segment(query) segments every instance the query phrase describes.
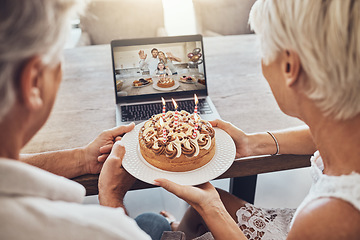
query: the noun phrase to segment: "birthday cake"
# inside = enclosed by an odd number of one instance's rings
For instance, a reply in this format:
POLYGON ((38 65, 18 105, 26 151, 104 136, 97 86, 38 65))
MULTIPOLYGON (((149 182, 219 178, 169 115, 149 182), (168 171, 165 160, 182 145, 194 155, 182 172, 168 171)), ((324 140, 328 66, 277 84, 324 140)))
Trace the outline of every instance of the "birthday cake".
POLYGON ((153 115, 149 120, 145 122, 143 127, 139 130, 139 140, 140 152, 145 160, 152 165, 160 169, 173 172, 181 172, 193 170, 201 167, 208 163, 213 157, 215 153, 215 132, 210 123, 204 120, 200 119, 199 115, 195 114, 191 114, 183 110, 179 112, 169 111, 165 114, 161 114, 153 115))
POLYGON ((174 79, 167 77, 160 77, 160 78, 157 83, 157 86, 163 88, 167 88, 171 87, 175 85, 175 83, 174 79))

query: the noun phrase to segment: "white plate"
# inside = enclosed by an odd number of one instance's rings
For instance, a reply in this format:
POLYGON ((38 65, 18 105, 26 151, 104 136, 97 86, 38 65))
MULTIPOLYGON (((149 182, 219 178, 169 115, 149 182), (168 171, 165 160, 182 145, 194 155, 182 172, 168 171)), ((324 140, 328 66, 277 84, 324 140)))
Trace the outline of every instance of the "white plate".
POLYGON ((196 79, 194 76, 191 81, 187 81, 186 79, 181 79, 180 77, 179 82, 187 84, 195 84, 196 83, 196 79))
POLYGON ((180 78, 179 82, 186 84, 194 84, 197 82, 195 81, 191 81, 181 80, 180 78))
MULTIPOLYGON (((135 86, 133 82, 132 85, 134 88, 139 88, 146 87, 152 84, 153 84, 153 79, 152 82, 149 82, 145 85, 135 86)), ((137 78, 136 80, 138 80, 137 78)))
POLYGON ((165 178, 182 185, 196 185, 204 183, 214 179, 226 171, 232 164, 235 158, 236 151, 234 142, 230 136, 226 132, 219 128, 215 128, 216 144, 216 151, 212 160, 201 168, 185 172, 171 172, 159 169, 149 164, 142 156, 139 149, 138 136, 140 128, 142 127, 144 123, 140 123, 130 132, 124 135, 122 139, 126 149, 126 153, 123 160, 123 167, 133 176, 138 179, 151 184, 154 184, 154 180, 158 178, 165 178))
POLYGON ((154 81, 153 88, 157 90, 164 91, 169 91, 177 89, 180 85, 179 82, 175 81, 175 85, 171 87, 167 88, 164 88, 157 86, 157 81, 154 81))
POLYGON ((134 88, 140 88, 149 86, 154 83, 149 83, 145 85, 136 86, 132 85, 134 88))

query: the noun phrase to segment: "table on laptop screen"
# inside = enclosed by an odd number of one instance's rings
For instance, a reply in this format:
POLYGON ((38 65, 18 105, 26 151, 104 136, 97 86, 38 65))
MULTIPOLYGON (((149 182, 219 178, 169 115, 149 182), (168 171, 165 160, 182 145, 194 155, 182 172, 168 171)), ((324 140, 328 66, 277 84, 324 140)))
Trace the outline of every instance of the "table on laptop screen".
POLYGON ((205 82, 205 74, 202 52, 202 46, 201 41, 191 41, 187 42, 182 42, 124 46, 113 47, 114 72, 116 84, 116 93, 118 98, 152 94, 162 94, 172 92, 189 92, 206 89, 205 82), (172 78, 175 82, 174 86, 168 87, 160 87, 156 84, 159 79, 164 77, 168 78, 172 78))

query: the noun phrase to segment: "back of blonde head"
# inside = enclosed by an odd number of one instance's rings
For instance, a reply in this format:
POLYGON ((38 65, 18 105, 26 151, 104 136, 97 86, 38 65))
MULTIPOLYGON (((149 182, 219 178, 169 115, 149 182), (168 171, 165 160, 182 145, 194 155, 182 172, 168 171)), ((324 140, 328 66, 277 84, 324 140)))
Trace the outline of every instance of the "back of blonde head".
POLYGON ((31 57, 38 56, 42 58, 43 65, 53 65, 59 62, 61 57, 61 53, 70 29, 70 21, 73 16, 84 9, 87 1, 81 0, 0 0, 0 122, 14 104, 18 87, 17 80, 23 64, 31 57))
POLYGON ((251 9, 249 23, 260 39, 264 63, 268 63, 274 59, 281 50, 292 49, 299 54, 302 67, 308 77, 308 84, 305 92, 308 97, 314 101, 323 113, 338 120, 350 119, 360 113, 360 0, 258 0, 251 9))

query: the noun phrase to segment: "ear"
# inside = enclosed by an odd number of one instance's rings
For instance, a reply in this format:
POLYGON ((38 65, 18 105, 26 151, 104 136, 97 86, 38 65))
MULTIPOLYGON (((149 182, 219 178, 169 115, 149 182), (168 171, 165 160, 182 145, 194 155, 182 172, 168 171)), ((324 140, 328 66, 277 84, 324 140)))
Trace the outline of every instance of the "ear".
POLYGON ((40 57, 32 57, 24 64, 21 72, 19 81, 20 85, 20 92, 21 96, 20 97, 23 101, 24 105, 28 108, 33 110, 37 110, 43 106, 43 100, 41 94, 41 82, 43 65, 40 57))
POLYGON ((294 85, 299 79, 299 77, 301 66, 300 60, 298 55, 295 51, 291 50, 284 50, 283 54, 282 69, 283 74, 286 82, 286 85, 290 87, 294 85))

